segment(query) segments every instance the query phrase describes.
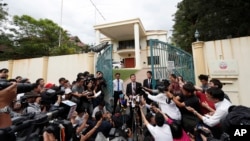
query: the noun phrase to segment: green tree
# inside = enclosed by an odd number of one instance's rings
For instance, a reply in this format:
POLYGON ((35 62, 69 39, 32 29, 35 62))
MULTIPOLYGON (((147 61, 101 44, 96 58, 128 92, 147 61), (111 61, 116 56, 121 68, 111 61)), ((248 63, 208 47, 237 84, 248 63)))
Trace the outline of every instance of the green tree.
POLYGON ((6 20, 8 14, 6 10, 6 8, 7 4, 5 3, 0 3, 0 21, 5 20, 6 20))
MULTIPOLYGON (((17 50, 20 58, 34 57, 45 56, 49 56, 50 54, 51 49, 52 49, 58 46, 58 39, 59 31, 62 30, 59 26, 52 21, 48 19, 43 19, 37 20, 27 15, 24 15, 20 17, 18 16, 14 16, 13 18, 14 24, 19 28, 13 28, 12 30, 14 33, 16 38, 15 40, 15 44, 16 44, 18 49, 17 50)), ((68 38, 65 32, 62 32, 62 39, 67 40, 68 38)))
POLYGON ((5 60, 7 58, 11 55, 12 42, 11 40, 12 34, 6 33, 5 33, 7 29, 6 23, 8 23, 8 13, 6 9, 7 9, 7 4, 5 2, 1 1, 0 6, 0 58, 1 60, 5 60))
POLYGON ((250 0, 232 0, 228 1, 224 0, 184 0, 178 4, 178 9, 175 14, 175 18, 174 19, 175 23, 173 27, 174 28, 173 37, 173 42, 179 46, 183 49, 189 52, 192 51, 191 47, 191 43, 195 41, 194 35, 196 28, 200 34, 200 40, 204 41, 217 40, 222 39, 239 37, 246 36, 250 35, 250 0))
POLYGON ((77 46, 71 43, 69 39, 68 33, 51 20, 47 19, 41 19, 37 20, 27 15, 22 15, 24 16, 15 16, 13 17, 14 25, 19 28, 13 28, 10 30, 14 33, 15 37, 14 42, 15 42, 14 59, 29 58, 54 55, 59 55, 72 54, 77 52, 77 46), (61 45, 62 46, 58 47, 59 43, 59 33, 60 29, 62 31, 61 34, 61 45))

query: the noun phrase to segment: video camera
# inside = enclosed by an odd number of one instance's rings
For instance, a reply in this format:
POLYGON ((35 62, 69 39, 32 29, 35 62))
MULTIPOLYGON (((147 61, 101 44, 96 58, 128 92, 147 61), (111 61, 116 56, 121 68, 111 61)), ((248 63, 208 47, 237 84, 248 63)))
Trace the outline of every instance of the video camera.
MULTIPOLYGON (((33 84, 25 83, 17 83, 17 93, 23 93, 31 91, 34 87, 34 85, 33 84)), ((4 89, 10 86, 11 84, 12 86, 12 83, 5 79, 0 79, 0 90, 4 89)))
POLYGON ((65 93, 65 91, 60 89, 58 86, 55 86, 51 88, 46 90, 43 92, 42 91, 41 98, 42 96, 41 100, 41 104, 43 105, 47 105, 54 104, 57 100, 58 97, 56 96, 60 95, 64 95, 65 93))
POLYGON ((1 140, 16 141, 37 140, 41 140, 43 132, 46 131, 50 133, 53 133, 57 139, 61 139, 59 137, 61 129, 64 128, 65 134, 65 140, 69 141, 71 137, 73 132, 73 127, 70 121, 65 119, 70 119, 68 118, 72 116, 72 114, 76 107, 76 104, 70 101, 66 100, 61 103, 60 107, 58 107, 47 113, 43 113, 37 114, 31 113, 23 115, 18 117, 12 118, 12 126, 9 127, 5 129, 0 129, 0 136, 1 140))

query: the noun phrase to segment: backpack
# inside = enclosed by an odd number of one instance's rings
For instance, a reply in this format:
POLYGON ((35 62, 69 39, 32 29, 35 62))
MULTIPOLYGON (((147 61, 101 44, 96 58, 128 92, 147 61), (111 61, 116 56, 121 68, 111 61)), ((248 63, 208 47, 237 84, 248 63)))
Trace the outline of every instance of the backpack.
POLYGON ((223 121, 222 124, 222 128, 223 126, 224 131, 228 131, 228 128, 229 130, 231 126, 238 125, 250 125, 250 107, 248 107, 240 105, 236 106, 234 105, 230 107, 228 111, 229 111, 228 115, 226 117, 223 121))

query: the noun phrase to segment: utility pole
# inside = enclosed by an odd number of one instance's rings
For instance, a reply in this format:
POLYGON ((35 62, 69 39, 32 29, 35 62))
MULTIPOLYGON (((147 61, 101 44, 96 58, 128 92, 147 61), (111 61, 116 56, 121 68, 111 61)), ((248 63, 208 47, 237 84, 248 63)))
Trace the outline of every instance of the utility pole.
POLYGON ((61 0, 61 5, 60 18, 60 25, 59 38, 59 47, 61 47, 61 43, 62 33, 62 28, 61 30, 62 26, 62 20, 63 6, 63 0, 61 0))

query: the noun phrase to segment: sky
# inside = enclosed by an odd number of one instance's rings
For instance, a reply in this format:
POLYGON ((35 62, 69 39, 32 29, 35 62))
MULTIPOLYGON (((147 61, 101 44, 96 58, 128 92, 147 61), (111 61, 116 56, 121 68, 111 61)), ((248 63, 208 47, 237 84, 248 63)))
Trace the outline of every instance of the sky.
POLYGON ((66 30, 73 36, 78 36, 83 43, 90 44, 94 44, 95 40, 95 36, 94 25, 96 25, 113 22, 120 21, 137 18, 140 18, 145 29, 146 30, 168 30, 168 36, 171 36, 172 27, 174 23, 173 16, 177 9, 177 4, 182 0, 0 0, 0 2, 6 2, 8 5, 8 13, 13 16, 14 15, 28 15, 36 19, 49 19, 53 21, 66 30))

